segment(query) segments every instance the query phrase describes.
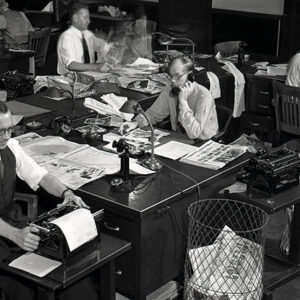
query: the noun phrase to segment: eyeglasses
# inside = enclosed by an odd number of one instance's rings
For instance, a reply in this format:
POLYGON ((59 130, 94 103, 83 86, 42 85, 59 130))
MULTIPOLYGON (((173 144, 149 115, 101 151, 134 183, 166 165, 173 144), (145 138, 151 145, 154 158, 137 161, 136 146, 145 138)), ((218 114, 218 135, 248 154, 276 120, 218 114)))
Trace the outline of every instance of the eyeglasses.
POLYGON ((8 127, 10 128, 0 129, 0 136, 2 136, 6 133, 11 134, 14 128, 12 127, 8 127))
POLYGON ((171 80, 176 81, 180 80, 182 76, 183 76, 188 73, 186 72, 180 75, 172 75, 174 76, 170 75, 169 75, 171 79, 171 80))

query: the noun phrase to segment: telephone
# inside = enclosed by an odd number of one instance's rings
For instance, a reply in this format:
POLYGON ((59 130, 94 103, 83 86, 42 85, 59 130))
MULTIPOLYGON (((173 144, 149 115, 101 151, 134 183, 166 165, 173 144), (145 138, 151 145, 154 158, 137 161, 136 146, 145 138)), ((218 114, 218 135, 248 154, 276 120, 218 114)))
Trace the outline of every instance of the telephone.
POLYGON ((61 135, 61 136, 65 136, 69 134, 72 130, 71 123, 72 125, 72 121, 71 118, 67 115, 63 115, 65 116, 60 116, 56 117, 49 122, 48 128, 50 129, 54 129, 55 133, 61 135))
MULTIPOLYGON (((175 98, 178 97, 178 96, 180 92, 180 87, 176 87, 178 86, 171 88, 170 92, 170 96, 175 98)), ((195 80, 194 73, 192 72, 191 71, 188 75, 187 80, 191 82, 194 82, 195 80)))

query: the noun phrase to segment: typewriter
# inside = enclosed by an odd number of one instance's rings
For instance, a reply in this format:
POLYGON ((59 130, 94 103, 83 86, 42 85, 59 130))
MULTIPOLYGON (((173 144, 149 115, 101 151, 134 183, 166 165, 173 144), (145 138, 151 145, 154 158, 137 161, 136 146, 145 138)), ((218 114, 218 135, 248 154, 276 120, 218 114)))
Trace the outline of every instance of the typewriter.
POLYGON ((16 71, 9 71, 2 73, 0 73, 0 88, 6 90, 8 93, 8 100, 10 100, 21 96, 34 94, 33 93, 34 91, 33 86, 35 82, 36 81, 32 78, 15 70, 16 71))
POLYGON ((253 158, 250 161, 246 167, 238 174, 237 179, 246 183, 247 183, 248 190, 254 188, 272 195, 285 189, 291 186, 299 183, 300 160, 297 152, 289 149, 281 149, 268 153, 261 151, 253 158))
MULTIPOLYGON (((73 256, 79 252, 84 250, 93 246, 99 242, 99 236, 93 240, 88 242, 71 252, 70 251, 64 235, 58 226, 50 222, 79 208, 78 206, 74 205, 68 205, 64 206, 58 207, 40 215, 39 217, 29 225, 37 227, 40 231, 40 237, 41 239, 39 245, 38 252, 42 255, 48 256, 60 260, 64 260, 69 258, 73 256)), ((104 212, 103 209, 97 211, 92 214, 96 222, 97 228, 99 233, 99 228, 100 220, 102 220, 104 212)))

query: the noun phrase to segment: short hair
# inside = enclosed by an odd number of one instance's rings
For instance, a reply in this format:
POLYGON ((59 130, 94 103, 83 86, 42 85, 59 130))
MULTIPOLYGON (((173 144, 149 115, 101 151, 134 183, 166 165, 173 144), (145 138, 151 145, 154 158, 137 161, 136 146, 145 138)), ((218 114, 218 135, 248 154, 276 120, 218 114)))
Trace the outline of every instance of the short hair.
POLYGON ((73 16, 77 13, 82 9, 87 9, 87 10, 89 9, 87 4, 79 2, 75 3, 70 7, 68 14, 69 16, 69 20, 72 21, 73 16))
POLYGON ((6 113, 10 112, 9 108, 8 107, 5 103, 0 101, 0 113, 6 114, 6 113))
POLYGON ((170 68, 176 61, 180 61, 184 66, 186 72, 193 72, 194 70, 194 65, 192 60, 187 56, 178 56, 176 57, 171 61, 169 65, 169 70, 170 68))

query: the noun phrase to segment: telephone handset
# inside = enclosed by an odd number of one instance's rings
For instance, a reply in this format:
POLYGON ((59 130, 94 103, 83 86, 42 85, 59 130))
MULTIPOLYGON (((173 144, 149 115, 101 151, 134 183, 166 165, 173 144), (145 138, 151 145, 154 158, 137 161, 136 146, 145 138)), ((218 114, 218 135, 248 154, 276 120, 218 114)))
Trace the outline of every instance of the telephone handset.
MULTIPOLYGON (((180 88, 178 87, 173 87, 170 91, 170 96, 175 98, 178 97, 178 96, 180 92, 180 88)), ((192 72, 188 74, 187 80, 191 82, 194 82, 195 80, 195 78, 193 72, 192 72)))

